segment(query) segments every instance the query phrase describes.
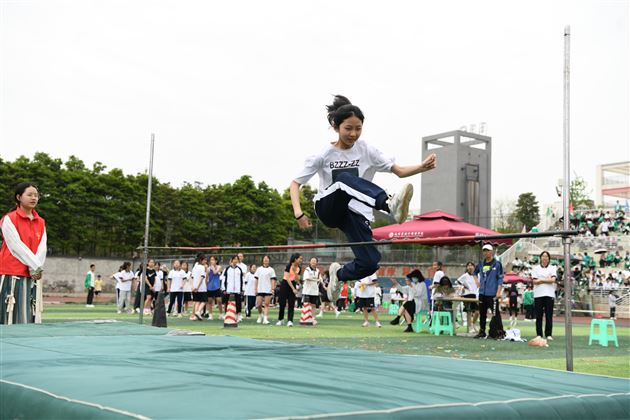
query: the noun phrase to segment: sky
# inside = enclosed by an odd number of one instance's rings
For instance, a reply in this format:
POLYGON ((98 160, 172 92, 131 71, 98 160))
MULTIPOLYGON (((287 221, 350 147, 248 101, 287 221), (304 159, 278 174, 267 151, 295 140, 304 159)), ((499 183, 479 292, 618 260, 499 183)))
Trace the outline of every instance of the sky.
MULTIPOLYGON (((571 169, 594 189, 597 164, 630 160, 629 1, 604 1, 293 1, 289 0, 185 1, 0 0, 0 158, 7 160, 41 151, 62 159, 74 154, 90 166, 97 161, 132 174, 148 169, 150 134, 156 133, 154 174, 161 182, 214 184, 231 182, 245 174, 283 191, 302 167, 305 157, 322 149, 336 134, 328 126, 324 106, 332 101, 332 94, 344 94, 366 115, 362 137, 402 165, 421 162, 421 137, 484 122, 492 139, 492 200, 514 200, 521 192, 533 192, 542 204, 557 200, 555 186, 563 174, 563 97, 564 27, 571 25, 571 169)), ((377 174, 376 182, 392 192, 404 182, 391 174, 377 174)), ((410 178, 416 190, 411 209, 419 209, 421 177, 410 178)))

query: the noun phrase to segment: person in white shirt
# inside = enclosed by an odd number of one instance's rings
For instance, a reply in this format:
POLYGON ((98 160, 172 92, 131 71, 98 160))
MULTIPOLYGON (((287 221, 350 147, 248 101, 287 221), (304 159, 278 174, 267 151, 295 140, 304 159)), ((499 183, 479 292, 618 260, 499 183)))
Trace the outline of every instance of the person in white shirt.
POLYGON ((122 313, 123 309, 126 309, 130 313, 134 312, 131 306, 131 289, 132 283, 134 279, 134 274, 131 270, 131 262, 124 262, 121 268, 120 272, 114 275, 116 279, 120 282, 119 290, 118 309, 118 313, 122 313))
MULTIPOLYGON (((401 309, 402 314, 407 324, 407 326, 404 332, 413 332, 412 325, 416 312, 416 295, 418 294, 418 290, 415 288, 411 278, 406 276, 406 286, 401 287, 405 300, 401 309)), ((393 325, 398 325, 400 322, 401 315, 400 314, 390 322, 393 325)))
POLYGON ((257 270, 256 264, 251 264, 245 276, 245 286, 246 306, 246 318, 250 318, 252 310, 256 305, 256 281, 255 274, 257 270))
POLYGON ((170 294, 169 304, 167 312, 170 316, 173 306, 177 301, 177 314, 180 319, 182 316, 182 311, 184 292, 183 290, 184 286, 184 280, 186 273, 181 268, 181 263, 178 259, 173 262, 173 267, 168 274, 168 282, 170 294))
POLYGON ((363 313, 363 317, 364 321, 362 325, 364 327, 368 327, 369 325, 368 313, 371 312, 375 322, 375 326, 380 328, 382 326, 379 319, 375 301, 376 295, 376 287, 378 283, 378 278, 375 272, 370 276, 364 278, 356 282, 355 286, 357 291, 356 295, 357 299, 357 306, 360 307, 363 313))
POLYGON ((189 269, 189 264, 185 261, 181 261, 181 269, 184 273, 183 282, 183 297, 184 309, 185 313, 189 313, 189 302, 193 300, 192 291, 192 274, 189 269))
MULTIPOLYGON (((462 298, 473 298, 478 300, 479 294, 479 286, 478 281, 473 274, 475 269, 475 264, 469 261, 466 265, 466 272, 459 277, 457 281, 463 286, 462 298)), ((478 304, 477 302, 466 302, 464 306, 464 310, 467 314, 467 328, 469 333, 476 331, 475 325, 479 317, 478 304)))
POLYGON ((237 317, 237 321, 241 318, 237 316, 240 315, 242 310, 241 296, 243 292, 245 274, 238 265, 239 259, 237 255, 234 255, 231 259, 228 268, 227 266, 222 275, 222 290, 225 292, 223 296, 223 300, 226 306, 231 298, 235 301, 237 317))
POLYGON ((256 304, 258 312, 258 316, 257 323, 266 325, 270 324, 268 317, 268 312, 271 305, 271 299, 276 287, 276 279, 277 281, 275 270, 270 265, 270 258, 266 254, 262 259, 262 266, 258 267, 254 275, 255 279, 256 304), (264 306, 264 313, 263 310, 263 304, 264 306))
MULTIPOLYGON (((360 138, 364 119, 362 111, 344 96, 336 95, 333 104, 328 106, 327 120, 338 135, 337 139, 326 147, 322 152, 307 159, 303 169, 293 180, 289 188, 294 215, 300 228, 307 229, 312 227, 309 217, 301 210, 300 195, 300 187, 317 174, 319 179, 319 190, 314 198, 316 215, 326 226, 342 230, 350 242, 365 241, 374 241, 369 223, 374 219, 373 210, 381 211, 391 214, 397 223, 405 222, 408 213, 409 203, 413 194, 412 184, 406 184, 398 194, 390 198, 384 190, 372 182, 375 172, 391 172, 402 178, 414 175, 435 168, 437 158, 435 154, 429 155, 421 164, 409 166, 398 166, 392 158, 388 158, 381 152, 360 138)), ((328 295, 332 302, 338 300, 342 285, 338 283, 366 277, 377 270, 381 255, 375 245, 352 247, 355 259, 343 266, 334 261, 329 268, 330 281, 328 295)))
POLYGON ((207 300, 207 258, 202 254, 198 254, 191 273, 191 284, 193 301, 194 303, 193 310, 189 319, 194 320, 202 321, 202 312, 204 311, 207 300))
POLYGON ((432 265, 432 268, 434 271, 431 288, 433 290, 439 286, 441 278, 444 277, 445 274, 443 270, 443 266, 442 262, 438 261, 434 261, 432 265))
MULTIPOLYGON (((309 266, 304 270, 303 277, 302 299, 303 303, 310 303, 311 307, 314 313, 316 308, 320 308, 319 285, 322 281, 322 277, 320 271, 317 267, 318 261, 318 257, 312 257, 309 262, 309 266)), ((313 318, 313 325, 317 325, 317 320, 313 318)))
POLYGON ((551 259, 549 251, 543 251, 540 255, 539 264, 533 267, 531 275, 534 286, 534 306, 536 322, 536 328, 537 338, 547 337, 547 340, 552 340, 553 312, 556 287, 557 268, 550 264, 551 259), (543 313, 545 317, 545 328, 543 337, 543 313))

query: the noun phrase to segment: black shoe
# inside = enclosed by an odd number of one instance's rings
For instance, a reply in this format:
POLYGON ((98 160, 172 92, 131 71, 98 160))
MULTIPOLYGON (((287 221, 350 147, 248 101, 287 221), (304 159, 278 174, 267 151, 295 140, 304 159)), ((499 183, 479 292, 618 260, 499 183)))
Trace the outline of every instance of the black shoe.
POLYGON ((407 328, 402 332, 409 333, 414 332, 412 327, 409 323, 409 325, 407 325, 407 328))
POLYGON ((392 321, 390 321, 391 326, 392 325, 398 325, 400 322, 400 316, 395 317, 392 321))
POLYGON ((477 339, 486 338, 486 333, 482 331, 481 330, 478 334, 473 337, 473 338, 477 339))

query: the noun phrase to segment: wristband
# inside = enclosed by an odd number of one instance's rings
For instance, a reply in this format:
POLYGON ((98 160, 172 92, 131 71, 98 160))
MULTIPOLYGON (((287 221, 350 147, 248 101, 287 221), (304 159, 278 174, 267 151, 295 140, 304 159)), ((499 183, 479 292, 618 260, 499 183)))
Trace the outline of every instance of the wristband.
POLYGON ((304 217, 305 215, 303 212, 302 214, 294 219, 298 220, 304 217))

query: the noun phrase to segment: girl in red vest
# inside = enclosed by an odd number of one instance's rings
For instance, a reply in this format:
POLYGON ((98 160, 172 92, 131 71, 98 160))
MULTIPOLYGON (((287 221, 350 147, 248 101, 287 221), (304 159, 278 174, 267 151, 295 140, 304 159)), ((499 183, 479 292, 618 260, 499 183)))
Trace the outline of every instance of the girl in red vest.
POLYGON ((32 323, 34 321, 33 306, 34 299, 33 292, 34 282, 41 279, 47 248, 45 221, 34 211, 40 197, 37 187, 31 183, 21 183, 16 186, 14 197, 16 204, 16 209, 4 215, 0 221, 3 239, 2 247, 0 249, 0 324, 32 323))

